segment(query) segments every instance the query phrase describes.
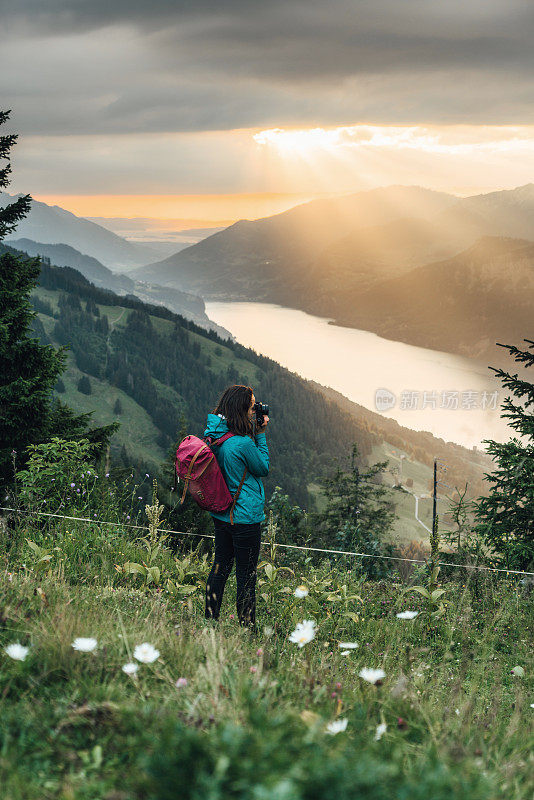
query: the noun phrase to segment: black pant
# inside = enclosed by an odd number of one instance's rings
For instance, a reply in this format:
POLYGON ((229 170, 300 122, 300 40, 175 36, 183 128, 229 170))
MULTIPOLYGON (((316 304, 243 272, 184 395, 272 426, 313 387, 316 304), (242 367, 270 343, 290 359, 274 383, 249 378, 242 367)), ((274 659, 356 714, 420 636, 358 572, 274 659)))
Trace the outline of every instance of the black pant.
POLYGON ((250 625, 255 629, 255 598, 256 572, 261 542, 260 523, 248 524, 231 524, 213 517, 215 528, 215 551, 213 564, 207 580, 205 598, 205 617, 218 619, 225 585, 232 569, 234 557, 236 564, 237 598, 236 602, 238 618, 241 625, 250 625))

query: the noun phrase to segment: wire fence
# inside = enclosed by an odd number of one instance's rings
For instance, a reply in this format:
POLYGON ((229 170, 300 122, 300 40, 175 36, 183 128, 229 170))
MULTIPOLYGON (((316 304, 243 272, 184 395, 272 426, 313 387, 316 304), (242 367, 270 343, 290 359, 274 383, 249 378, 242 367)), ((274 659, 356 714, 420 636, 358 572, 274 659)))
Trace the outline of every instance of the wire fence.
MULTIPOLYGON (((379 554, 372 554, 341 550, 295 545, 276 542, 276 547, 304 551, 310 551, 331 554, 388 560, 392 561, 414 563, 423 565, 428 563, 424 560, 390 556, 379 554)), ((20 514, 34 515, 88 523, 96 525, 103 525, 147 531, 147 526, 137 525, 129 523, 115 522, 81 517, 62 515, 49 512, 23 510, 6 507, 0 507, 0 511, 5 511, 20 514)), ((516 570, 483 566, 479 565, 458 564, 453 562, 437 561, 438 565, 479 571, 504 573, 512 575, 534 576, 534 572, 516 570)), ((161 533, 165 533, 182 536, 192 536, 215 539, 214 535, 201 533, 177 531, 171 529, 157 528, 161 533)))

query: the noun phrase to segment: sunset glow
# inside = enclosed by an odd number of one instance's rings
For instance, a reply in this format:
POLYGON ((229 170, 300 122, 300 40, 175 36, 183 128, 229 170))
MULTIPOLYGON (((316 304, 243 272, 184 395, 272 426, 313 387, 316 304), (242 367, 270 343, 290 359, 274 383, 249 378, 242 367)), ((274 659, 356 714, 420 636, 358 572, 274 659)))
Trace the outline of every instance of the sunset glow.
POLYGON ((258 144, 274 147, 281 153, 309 155, 312 151, 349 150, 372 148, 393 148, 399 150, 406 149, 430 153, 456 155, 463 154, 470 155, 499 153, 520 154, 534 156, 534 126, 492 126, 454 125, 438 127, 434 126, 383 126, 359 124, 328 128, 318 127, 306 129, 285 129, 277 128, 261 131, 252 137, 258 144))
POLYGON ((125 217, 147 217, 167 222, 175 222, 177 229, 202 226, 208 223, 212 226, 225 227, 242 218, 253 219, 282 212, 301 202, 311 199, 317 195, 292 193, 282 194, 272 193, 204 195, 145 195, 141 194, 115 195, 53 195, 33 193, 34 199, 51 205, 58 205, 80 216, 125 217))
MULTIPOLYGON (((197 133, 123 134, 113 136, 25 137, 16 151, 33 175, 32 197, 65 208, 77 215, 99 217, 142 217, 171 221, 176 230, 191 227, 224 227, 240 219, 255 219, 276 214, 313 199, 357 192, 391 184, 418 185, 464 197, 519 186, 534 178, 534 125, 361 125, 255 128, 197 133), (69 192, 71 182, 63 166, 80 158, 83 152, 83 167, 77 176, 93 191, 69 192), (38 180, 43 151, 58 168, 45 192, 38 180), (106 174, 106 194, 94 190, 102 184, 101 174, 106 174), (198 191, 189 191, 192 180, 199 180, 198 191), (151 160, 146 163, 145 152, 151 152, 151 160), (56 174, 62 175, 59 186, 56 182, 56 174), (129 167, 138 164, 135 174, 129 167)), ((14 190, 26 192, 30 182, 20 179, 14 190)))

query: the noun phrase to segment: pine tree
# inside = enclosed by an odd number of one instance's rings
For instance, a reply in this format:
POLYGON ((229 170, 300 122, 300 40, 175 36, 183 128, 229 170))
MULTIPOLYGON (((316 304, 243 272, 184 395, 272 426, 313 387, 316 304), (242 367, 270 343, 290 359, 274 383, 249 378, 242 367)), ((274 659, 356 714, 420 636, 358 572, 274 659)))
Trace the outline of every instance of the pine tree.
MULTIPOLYGON (((322 532, 321 546, 331 547, 377 555, 391 555, 394 548, 387 544, 385 540, 396 517, 393 503, 385 497, 390 493, 390 489, 378 483, 374 480, 388 465, 388 461, 378 462, 362 470, 358 465, 358 446, 354 443, 352 447, 351 464, 347 472, 338 467, 333 475, 323 477, 321 482, 322 490, 327 502, 324 511, 312 515, 312 520, 322 532)), ((366 558, 362 560, 362 567, 370 577, 382 577, 390 571, 391 562, 385 562, 378 559, 366 558)))
MULTIPOLYGON (((39 257, 26 259, 14 256, 9 251, 0 256, 0 487, 8 486, 13 477, 13 450, 18 470, 24 465, 26 445, 44 442, 54 435, 75 439, 84 435, 95 444, 98 451, 104 450, 117 424, 90 431, 86 430, 90 414, 77 415, 53 395, 53 389, 65 367, 65 348, 55 349, 52 345, 41 344, 31 331, 32 322, 36 315, 30 300, 30 294, 37 282, 41 267, 39 257)), ((0 240, 15 229, 17 222, 30 211, 31 195, 26 195, 0 210, 0 240)), ((17 139, 17 135, 0 136, 0 157, 8 159, 11 148, 17 139)), ((8 186, 11 168, 9 163, 0 172, 0 187, 8 186)), ((10 111, 0 111, 0 125, 8 119, 10 111)))
MULTIPOLYGON (((502 370, 490 367, 502 381, 523 404, 514 404, 511 396, 506 397, 501 407, 504 412, 501 416, 513 420, 508 424, 517 431, 522 438, 513 437, 509 442, 501 443, 491 440, 483 440, 488 444, 487 451, 493 457, 498 466, 492 474, 485 473, 485 479, 493 484, 489 496, 480 498, 474 502, 476 524, 474 529, 495 556, 496 562, 507 569, 534 570, 534 413, 528 413, 528 408, 534 408, 534 385, 502 370)), ((534 352, 523 351, 514 346, 497 343, 501 347, 506 347, 517 362, 523 362, 528 368, 534 364, 534 352)), ((526 339, 530 349, 534 349, 534 341, 526 339)))
POLYGON ((121 415, 123 411, 122 402, 121 404, 120 398, 117 398, 114 405, 113 413, 116 415, 121 415))
POLYGON ((87 375, 83 375, 78 381, 77 386, 78 391, 84 394, 89 395, 92 393, 92 389, 89 377, 87 375))
MULTIPOLYGON (((15 230, 18 222, 29 213, 32 199, 31 195, 27 194, 18 198, 15 202, 9 204, 0 210, 0 241, 15 230)), ((4 188, 8 186, 10 182, 8 176, 12 173, 11 165, 9 161, 10 155, 10 151, 18 138, 18 134, 0 135, 0 159, 7 159, 8 163, 0 171, 0 188, 4 188)), ((11 110, 6 111, 0 111, 0 125, 4 124, 9 117, 11 110)))

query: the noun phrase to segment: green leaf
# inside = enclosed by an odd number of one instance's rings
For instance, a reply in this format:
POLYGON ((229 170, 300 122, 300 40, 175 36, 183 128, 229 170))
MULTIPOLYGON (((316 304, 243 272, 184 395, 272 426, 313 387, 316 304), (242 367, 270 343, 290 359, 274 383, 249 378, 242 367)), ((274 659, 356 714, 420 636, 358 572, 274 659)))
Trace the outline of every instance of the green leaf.
POLYGON ((103 754, 101 745, 98 744, 93 747, 92 751, 93 761, 93 767, 98 770, 102 764, 103 754))
POLYGON ((42 557, 43 553, 47 552, 43 549, 44 548, 39 547, 36 543, 26 538, 27 543, 30 548, 38 557, 42 557))
POLYGON ((159 567, 155 566, 147 568, 147 575, 154 584, 159 584, 161 574, 159 567))
POLYGON ((186 586, 179 586, 177 587, 177 591, 182 595, 186 596, 191 594, 195 592, 197 587, 189 585, 184 585, 186 586))
POLYGON ((126 573, 135 573, 143 575, 147 574, 146 573, 146 568, 140 564, 133 562, 125 562, 123 568, 126 573))
POLYGON ((430 593, 428 591, 425 587, 421 586, 414 586, 416 587, 411 587, 406 591, 413 591, 417 592, 427 599, 431 599, 430 593))
POLYGON ((431 595, 431 600, 435 601, 441 597, 446 591, 445 587, 440 589, 434 590, 431 595))

